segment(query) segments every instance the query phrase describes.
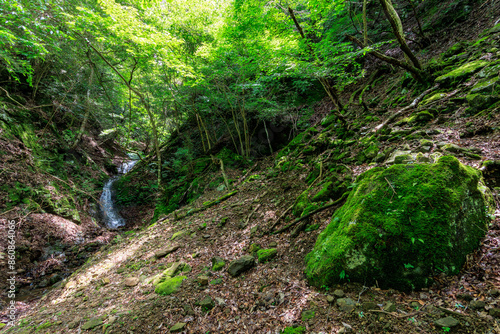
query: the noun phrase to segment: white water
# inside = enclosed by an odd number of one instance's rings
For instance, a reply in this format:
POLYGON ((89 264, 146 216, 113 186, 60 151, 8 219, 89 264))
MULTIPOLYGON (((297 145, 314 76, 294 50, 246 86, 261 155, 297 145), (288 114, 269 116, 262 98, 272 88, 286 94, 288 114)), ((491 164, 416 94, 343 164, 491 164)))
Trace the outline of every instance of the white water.
POLYGON ((109 179, 104 186, 102 194, 100 200, 100 205, 104 220, 105 226, 109 229, 115 229, 121 226, 125 226, 125 220, 119 213, 117 208, 115 207, 113 199, 113 193, 112 189, 113 183, 117 180, 123 175, 130 171, 137 162, 139 160, 131 160, 124 163, 118 168, 118 172, 122 175, 115 176, 109 179))

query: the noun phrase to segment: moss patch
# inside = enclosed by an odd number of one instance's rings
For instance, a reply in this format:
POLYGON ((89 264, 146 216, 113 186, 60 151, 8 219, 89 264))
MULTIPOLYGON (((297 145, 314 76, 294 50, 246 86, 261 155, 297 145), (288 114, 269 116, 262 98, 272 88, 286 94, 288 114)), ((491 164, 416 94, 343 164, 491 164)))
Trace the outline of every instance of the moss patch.
POLYGON ((449 84, 461 81, 465 79, 481 69, 487 65, 488 65, 488 61, 478 60, 471 62, 467 63, 456 69, 436 78, 435 81, 436 83, 449 84))
POLYGON ((306 332, 306 328, 302 326, 298 326, 300 327, 288 327, 283 330, 282 334, 301 334, 306 332))
POLYGON ((306 275, 312 284, 318 286, 335 284, 348 276, 350 280, 371 284, 377 280, 381 286, 407 290, 423 288, 430 283, 428 277, 436 273, 456 274, 465 261, 466 255, 475 249, 487 229, 486 198, 479 189, 480 171, 462 165, 455 157, 441 157, 436 164, 396 165, 389 168, 374 168, 362 174, 358 179, 358 184, 343 207, 336 212, 329 226, 319 235, 313 251, 306 256, 306 275))
POLYGON ((186 276, 178 276, 166 280, 163 282, 157 285, 154 292, 160 295, 169 295, 176 292, 180 289, 183 280, 187 278, 186 276))
POLYGON ((277 250, 274 248, 270 248, 272 249, 262 249, 258 251, 257 250, 257 255, 259 263, 263 263, 267 262, 273 258, 277 255, 277 250))

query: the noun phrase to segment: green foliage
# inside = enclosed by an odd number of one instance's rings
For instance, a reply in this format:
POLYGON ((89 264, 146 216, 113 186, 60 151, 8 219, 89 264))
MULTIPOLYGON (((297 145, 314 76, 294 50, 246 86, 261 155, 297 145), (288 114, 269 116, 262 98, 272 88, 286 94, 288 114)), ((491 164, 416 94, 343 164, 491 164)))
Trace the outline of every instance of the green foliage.
POLYGON ((175 276, 177 277, 170 278, 158 284, 155 289, 155 293, 159 294, 160 295, 169 295, 179 291, 180 288, 182 284, 182 281, 188 277, 185 276, 175 276))
POLYGON ((270 248, 272 249, 261 249, 257 251, 257 256, 259 263, 264 263, 269 261, 277 255, 277 250, 274 248, 270 248))
POLYGON ((299 326, 297 327, 288 327, 284 329, 281 333, 284 334, 301 334, 306 333, 306 328, 303 326, 299 326))

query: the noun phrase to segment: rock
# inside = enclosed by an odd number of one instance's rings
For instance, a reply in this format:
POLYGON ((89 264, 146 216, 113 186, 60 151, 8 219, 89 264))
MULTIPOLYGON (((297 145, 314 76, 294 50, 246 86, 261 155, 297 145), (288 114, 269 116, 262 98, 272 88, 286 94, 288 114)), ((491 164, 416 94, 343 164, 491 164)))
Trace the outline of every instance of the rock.
POLYGON ((492 94, 494 93, 495 89, 498 84, 499 79, 497 78, 484 79, 476 83, 472 89, 471 88, 470 93, 475 94, 475 93, 492 94))
POLYGON ((171 278, 170 278, 158 284, 155 289, 155 293, 162 295, 169 295, 176 292, 180 289, 183 280, 187 278, 186 276, 179 276, 171 278))
POLYGON ((170 328, 170 332, 173 333, 179 332, 183 331, 185 327, 188 324, 181 322, 179 322, 170 328))
POLYGON ((245 255, 240 258, 232 261, 229 266, 227 270, 227 271, 231 276, 235 277, 248 270, 252 268, 255 264, 255 261, 252 255, 245 255))
POLYGON ((135 286, 140 282, 139 278, 135 277, 129 277, 124 280, 124 284, 129 287, 131 287, 135 286))
POLYGON ((224 281, 220 278, 210 281, 211 286, 212 285, 216 285, 224 283, 222 282, 224 281))
POLYGON ((375 310, 379 309, 377 304, 373 302, 365 302, 362 304, 362 308, 364 311, 375 310))
POLYGON ((436 93, 427 98, 427 96, 418 104, 421 106, 423 106, 432 102, 434 102, 442 99, 446 97, 447 97, 448 94, 444 93, 436 93))
POLYGON ((454 70, 435 79, 435 82, 443 85, 441 86, 446 86, 456 82, 460 82, 466 79, 486 66, 489 62, 481 60, 476 60, 478 61, 473 61, 465 64, 454 70))
POLYGON ((253 226, 250 230, 250 235, 252 236, 256 236, 258 232, 258 226, 253 226))
POLYGON ((211 261, 212 261, 212 270, 214 271, 218 271, 222 269, 225 265, 225 261, 220 257, 216 257, 218 256, 214 257, 213 257, 211 261))
POLYGON ((416 310, 418 310, 421 306, 418 302, 414 301, 410 303, 410 307, 416 310))
POLYGON ((261 249, 261 246, 258 244, 255 243, 251 244, 248 248, 248 252, 252 254, 256 252, 261 249))
POLYGON ((388 164, 401 163, 401 162, 396 162, 396 158, 399 161, 401 161, 403 158, 400 157, 404 157, 405 160, 406 159, 407 159, 406 155, 407 156, 411 154, 411 151, 395 150, 389 157, 385 163, 388 164))
POLYGON ((101 318, 94 318, 89 320, 82 325, 82 330, 87 330, 92 329, 96 327, 100 326, 104 323, 103 322, 101 318))
POLYGON ((68 324, 68 328, 71 329, 73 329, 77 327, 78 327, 79 324, 81 320, 79 319, 77 320, 72 321, 68 324))
POLYGON ((500 318, 500 308, 491 308, 489 311, 489 315, 496 318, 500 318))
POLYGON ((260 263, 264 263, 267 262, 273 258, 277 255, 277 250, 274 248, 270 248, 272 249, 262 249, 257 251, 258 262, 260 263))
POLYGON ((396 306, 395 304, 391 302, 386 302, 383 308, 383 310, 386 312, 396 312, 396 306))
POLYGON ((465 150, 466 149, 454 144, 449 143, 442 146, 442 149, 453 153, 459 153, 465 150))
POLYGON ((498 101, 498 97, 491 95, 474 94, 470 94, 466 96, 467 101, 472 109, 476 111, 480 111, 484 109, 486 109, 498 101))
POLYGON ((172 235, 171 240, 181 239, 182 238, 189 234, 189 231, 187 230, 182 230, 177 232, 172 235))
POLYGON ((160 258, 164 257, 169 254, 173 252, 179 248, 180 248, 180 246, 179 244, 175 244, 173 245, 168 247, 164 249, 160 250, 154 253, 156 258, 160 258))
POLYGON ((331 304, 334 303, 335 299, 333 296, 329 295, 327 295, 326 298, 327 302, 331 304))
POLYGON ((110 283, 110 279, 107 277, 103 277, 101 281, 103 285, 111 284, 110 283))
POLYGON ((315 310, 303 310, 301 316, 302 321, 305 321, 303 322, 313 319, 315 316, 315 310))
POLYGON ((200 285, 204 286, 208 285, 209 281, 209 277, 204 275, 200 275, 202 276, 198 276, 197 280, 200 285))
POLYGON ((343 290, 339 289, 336 289, 333 293, 334 296, 338 298, 341 298, 345 296, 343 295, 345 295, 343 290))
POLYGON ((269 244, 269 248, 277 248, 277 244, 278 246, 277 242, 273 241, 272 240, 269 244))
POLYGON ((114 323, 117 319, 117 317, 112 315, 110 316, 109 316, 107 321, 107 325, 110 325, 114 323))
POLYGON ((451 328, 456 326, 459 325, 459 321, 454 318, 450 316, 447 317, 443 318, 442 318, 435 321, 435 325, 439 327, 446 327, 451 328))
POLYGON ((190 315, 194 315, 195 313, 191 306, 188 304, 183 304, 182 307, 184 311, 184 314, 185 316, 190 315))
POLYGON ((341 298, 337 299, 337 305, 342 312, 350 312, 354 310, 356 306, 356 304, 352 299, 348 298, 341 298))
POLYGON ((382 289, 391 288, 407 291, 421 289, 432 283, 429 277, 436 265, 449 275, 458 273, 468 254, 475 250, 484 236, 489 220, 487 209, 495 207, 490 194, 480 181, 481 175, 479 171, 463 165, 453 156, 442 157, 434 164, 394 165, 388 168, 375 167, 360 175, 345 204, 335 212, 328 227, 320 233, 313 249, 306 257, 306 275, 310 283, 318 287, 329 286, 342 282, 342 278, 348 277, 350 281, 371 284, 378 282, 382 289))
POLYGON ((486 306, 486 303, 483 301, 479 300, 474 300, 469 303, 470 308, 477 310, 482 309, 486 306))
POLYGON ((494 289, 490 289, 489 292, 490 295, 496 297, 500 295, 500 290, 496 288, 492 288, 494 289))
POLYGON ((198 305, 201 306, 202 311, 207 312, 211 310, 215 305, 214 301, 213 300, 210 296, 207 296, 202 299, 202 300, 198 302, 198 305))

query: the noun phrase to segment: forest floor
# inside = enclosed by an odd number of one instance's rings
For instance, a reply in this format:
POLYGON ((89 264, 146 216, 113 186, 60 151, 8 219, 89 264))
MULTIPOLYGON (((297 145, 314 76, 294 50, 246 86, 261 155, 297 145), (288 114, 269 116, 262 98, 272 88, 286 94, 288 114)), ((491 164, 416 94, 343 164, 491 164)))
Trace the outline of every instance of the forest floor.
MULTIPOLYGON (((418 292, 407 293, 349 282, 333 287, 316 288, 309 286, 304 274, 304 257, 312 248, 318 235, 329 223, 335 207, 320 212, 311 217, 305 230, 273 233, 293 221, 294 217, 288 210, 300 193, 309 186, 306 179, 313 168, 307 165, 302 169, 283 172, 276 168, 275 155, 258 162, 244 173, 237 170, 227 170, 228 177, 234 180, 233 195, 208 208, 204 203, 222 198, 228 190, 207 192, 188 206, 168 215, 155 224, 144 228, 141 221, 152 219, 153 207, 130 208, 123 216, 134 219, 129 230, 121 233, 107 232, 74 251, 70 258, 80 264, 90 253, 95 252, 74 274, 48 289, 44 288, 16 303, 16 316, 22 318, 16 327, 7 326, 2 331, 10 333, 79 333, 83 331, 99 333, 169 333, 176 324, 181 332, 192 333, 279 333, 286 328, 293 327, 297 333, 500 333, 500 237, 500 208, 497 195, 496 217, 478 250, 470 256, 460 274, 452 277, 434 277, 435 285, 418 292), (263 249, 276 248, 278 253, 270 262, 260 263, 237 277, 233 277, 226 271, 230 262, 254 251, 256 244, 263 249), (186 277, 177 293, 165 296, 158 295, 150 281, 166 269, 178 266, 186 277), (226 266, 220 271, 212 270, 213 257, 223 258, 226 266), (453 326, 435 322, 450 316, 459 322, 453 326), (354 303, 351 308, 337 300, 350 298, 354 303), (168 248, 173 251, 163 256, 157 253, 168 248)), ((479 152, 481 157, 477 160, 460 151, 455 154, 464 164, 480 169, 486 160, 500 160, 500 114, 497 110, 488 114, 466 116, 463 105, 451 113, 444 113, 416 130, 405 124, 400 125, 400 130, 426 132, 434 144, 431 153, 440 149, 439 143, 448 143, 479 152)), ((478 10, 467 23, 462 25, 464 39, 475 39, 481 30, 490 26, 478 10)), ((418 150, 419 139, 403 139, 381 142, 380 152, 386 149, 418 150)), ((457 97, 465 101, 466 88, 476 83, 473 78, 456 92, 438 103, 444 107, 457 97)), ((371 167, 384 164, 352 163, 346 164, 355 177, 371 167)), ((430 58, 444 51, 456 41, 452 34, 444 34, 447 40, 428 54, 430 58)), ((371 96, 383 95, 392 82, 388 82, 372 90, 371 96)), ((500 186, 499 179, 491 178, 486 180, 491 188, 500 186)), ((365 125, 366 133, 381 122, 375 120, 365 125)), ((318 115, 331 108, 324 104, 318 108, 318 115)), ((8 310, 4 309, 0 314, 2 320, 7 320, 8 310)), ((51 220, 52 215, 37 218, 51 220)), ((319 134, 323 130, 318 124, 319 134)))

